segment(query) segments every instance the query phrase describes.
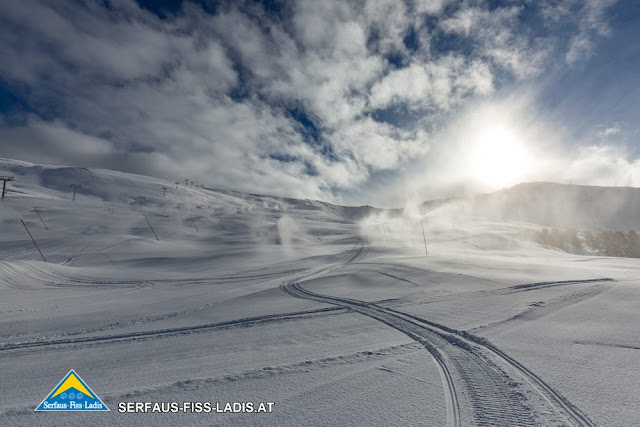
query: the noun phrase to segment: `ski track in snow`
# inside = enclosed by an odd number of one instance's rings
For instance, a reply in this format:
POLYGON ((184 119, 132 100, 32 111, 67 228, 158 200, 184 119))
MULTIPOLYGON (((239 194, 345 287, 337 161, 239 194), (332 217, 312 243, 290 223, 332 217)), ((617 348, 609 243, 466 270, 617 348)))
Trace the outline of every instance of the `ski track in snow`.
MULTIPOLYGON (((195 378, 168 384, 145 388, 140 388, 122 393, 105 393, 101 395, 108 404, 128 400, 135 400, 140 401, 158 393, 181 393, 238 381, 248 381, 281 375, 307 373, 331 367, 342 365, 350 365, 367 361, 378 360, 405 355, 420 349, 416 343, 411 343, 393 346, 323 358, 306 360, 296 363, 273 366, 268 366, 258 369, 252 369, 216 377, 195 378)), ((13 407, 0 412, 0 416, 27 415, 34 413, 32 407, 13 407)), ((385 368, 384 370, 392 372, 392 370, 385 368)))
MULTIPOLYGON (((481 295, 494 294, 498 295, 507 293, 524 292, 552 287, 572 285, 593 285, 590 289, 594 288, 600 290, 604 290, 598 286, 605 283, 618 282, 618 279, 606 278, 598 278, 579 280, 555 281, 546 282, 528 283, 500 288, 463 292, 459 292, 452 295, 440 297, 436 296, 423 297, 413 296, 410 298, 396 298, 398 304, 410 304, 414 305, 435 303, 461 299, 462 298, 474 298, 481 295)), ((377 273, 399 280, 421 286, 411 280, 398 276, 377 271, 377 273)), ((481 329, 487 326, 491 326, 509 321, 518 318, 525 313, 520 313, 502 321, 475 328, 481 329)), ((581 296, 582 292, 567 297, 561 297, 561 299, 566 300, 573 297, 581 296)), ((554 303, 557 301, 550 301, 554 303)))
POLYGON ((596 284, 553 299, 545 302, 540 302, 532 304, 525 310, 505 319, 488 324, 475 327, 470 330, 475 331, 490 329, 494 331, 502 327, 509 328, 514 326, 517 322, 530 321, 558 311, 559 310, 584 301, 594 297, 603 292, 606 288, 601 284, 596 284))
POLYGON ((177 335, 189 334, 208 330, 223 329, 235 327, 249 327, 271 322, 300 319, 328 313, 336 313, 344 310, 334 307, 320 309, 260 316, 222 322, 174 328, 117 334, 89 337, 82 337, 65 339, 45 340, 41 340, 0 345, 0 352, 14 350, 47 347, 53 347, 88 344, 96 344, 121 341, 137 340, 177 335))
MULTIPOLYGON (((486 340, 464 331, 460 331, 390 308, 381 307, 375 303, 320 294, 304 289, 299 283, 310 278, 319 277, 356 260, 365 254, 365 247, 361 246, 354 256, 341 265, 327 267, 309 275, 283 283, 280 288, 291 296, 341 307, 373 318, 403 333, 424 346, 432 356, 441 374, 446 398, 448 424, 452 426, 471 425, 507 425, 532 426, 550 422, 580 426, 595 426, 591 420, 563 396, 533 372, 486 340)), ((549 282, 515 286, 508 288, 514 290, 573 283, 590 283, 608 281, 612 279, 596 279, 584 281, 549 282)))
MULTIPOLYGON (((212 385, 224 390, 286 391, 297 399, 306 373, 316 371, 310 378, 332 377, 321 369, 339 366, 390 404, 411 400, 414 424, 451 425, 557 425, 593 426, 593 422, 557 390, 561 391, 605 425, 633 425, 637 417, 638 390, 632 367, 637 366, 639 345, 632 329, 637 319, 637 261, 597 256, 573 256, 512 237, 519 231, 535 229, 535 224, 460 215, 456 209, 428 212, 425 216, 426 235, 413 225, 414 213, 363 207, 341 207, 327 203, 168 185, 168 194, 159 191, 164 181, 113 172, 35 166, 0 160, 2 169, 18 177, 0 211, 3 236, 0 246, 0 314, 4 315, 0 354, 8 369, 5 388, 12 403, 3 405, 4 415, 25 415, 16 423, 5 419, 7 425, 46 424, 34 414, 28 398, 39 386, 22 378, 49 376, 49 359, 60 368, 71 361, 78 367, 94 368, 113 355, 116 365, 94 377, 108 389, 106 400, 195 396, 212 385), (139 372, 136 348, 147 354, 175 343, 170 352, 159 351, 149 371, 139 372), (397 356, 411 354, 424 360, 430 353, 434 367, 412 360, 410 373, 396 369, 397 356), (18 220, 23 217, 49 261, 43 264, 18 220), (81 179, 85 185, 77 204, 70 200, 67 181, 81 179), (220 334, 233 345, 227 353, 205 352, 220 334), (108 383, 121 365, 130 371, 122 385, 108 383), (185 376, 173 375, 183 355, 191 359, 185 376), (360 342, 351 335, 360 324, 372 328, 360 342), (492 340, 541 374, 543 378, 479 334, 492 336, 492 340), (282 335, 274 344, 267 362, 261 358, 263 345, 282 335), (393 373, 399 386, 395 393, 386 388, 390 377, 380 371, 393 373), (43 229, 33 210, 35 203, 49 226, 43 229), (265 341, 234 340, 240 336, 263 337, 265 341), (424 258, 423 239, 429 242, 429 257, 424 258), (292 352, 280 358, 280 343, 292 352), (437 406, 431 415, 423 398, 437 406), (143 207, 137 198, 143 193, 148 196, 143 207), (325 290, 314 279, 331 283, 325 290), (151 224, 160 235, 157 241, 151 233, 151 224), (82 361, 74 352, 91 355, 82 361)), ((330 405, 339 391, 360 407, 379 405, 378 396, 354 393, 353 383, 334 377, 311 406, 330 405)), ((402 425, 396 413, 386 424, 402 425)), ((294 414, 283 412, 285 425, 294 414)), ((349 423, 364 422, 353 415, 349 423)), ((319 388, 312 379, 309 388, 319 388)))
POLYGON ((544 282, 516 285, 509 288, 515 290, 528 290, 544 288, 549 287, 561 286, 575 284, 586 284, 595 283, 610 282, 614 282, 615 280, 611 278, 594 278, 596 279, 574 280, 556 281, 544 282))

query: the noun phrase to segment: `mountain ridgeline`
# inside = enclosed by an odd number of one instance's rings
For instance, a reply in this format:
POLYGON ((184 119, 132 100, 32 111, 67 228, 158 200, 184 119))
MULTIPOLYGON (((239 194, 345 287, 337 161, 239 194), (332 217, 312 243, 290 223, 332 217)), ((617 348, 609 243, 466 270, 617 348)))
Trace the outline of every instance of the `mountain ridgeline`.
POLYGON ((579 229, 628 231, 640 229, 640 188, 620 187, 605 187, 559 184, 555 183, 526 183, 492 193, 476 196, 471 202, 470 211, 475 215, 510 220, 524 221, 550 227, 574 228, 579 229))
POLYGON ((445 205, 459 205, 467 214, 509 221, 518 221, 540 225, 541 229, 523 231, 518 237, 551 247, 574 253, 596 253, 609 256, 640 257, 640 238, 636 230, 640 230, 640 188, 622 187, 602 187, 539 182, 521 184, 492 193, 479 195, 469 199, 445 199, 429 201, 422 204, 423 211, 427 212, 435 210, 445 205))

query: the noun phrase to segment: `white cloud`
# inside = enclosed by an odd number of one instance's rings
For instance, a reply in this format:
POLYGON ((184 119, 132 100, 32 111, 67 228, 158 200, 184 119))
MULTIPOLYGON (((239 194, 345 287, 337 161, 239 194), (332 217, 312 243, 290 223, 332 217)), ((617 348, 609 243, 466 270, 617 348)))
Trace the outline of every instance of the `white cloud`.
MULTIPOLYGON (((428 129, 437 129, 441 119, 477 96, 490 96, 501 82, 530 78, 541 72, 551 44, 522 30, 521 7, 488 8, 483 1, 458 4, 445 0, 418 0, 411 2, 376 0, 357 2, 303 0, 286 5, 284 16, 274 17, 257 5, 239 2, 221 3, 214 17, 187 1, 177 16, 162 20, 130 0, 117 0, 111 9, 96 1, 78 5, 69 1, 48 1, 0 2, 0 71, 2 78, 35 112, 0 123, 0 135, 10 141, 7 152, 28 160, 118 168, 174 178, 186 175, 215 186, 304 197, 329 198, 367 185, 377 172, 400 170, 428 153, 435 137, 428 129), (424 114, 411 125, 375 120, 379 111, 396 105, 424 114), (443 51, 437 44, 452 38, 461 43, 443 51)), ((593 34, 607 34, 603 16, 608 2, 590 2, 583 10, 580 26, 575 34, 572 58, 584 56, 594 46, 593 34)))
POLYGON ((64 153, 70 161, 81 162, 91 162, 95 159, 114 153, 114 147, 112 143, 104 139, 81 133, 70 128, 60 121, 46 122, 31 116, 23 126, 12 127, 0 126, 0 138, 3 142, 3 156, 17 158, 33 158, 40 163, 57 163, 60 158, 60 154, 64 153))
MULTIPOLYGON (((578 20, 578 33, 570 40, 566 58, 567 63, 572 64, 591 56, 595 48, 595 39, 609 34, 610 30, 606 16, 607 9, 617 2, 617 0, 589 0, 579 3, 583 7, 577 12, 578 20)), ((566 6, 560 6, 568 9, 572 6, 571 2, 566 6)))
POLYGON ((451 0, 417 0, 414 2, 415 8, 415 13, 425 13, 430 15, 434 15, 439 13, 449 3, 451 3, 451 0))
POLYGON ((622 132, 622 130, 619 124, 615 123, 599 132, 599 136, 604 137, 609 137, 613 136, 618 135, 622 132))
POLYGON ((371 93, 371 103, 373 107, 383 107, 395 100, 397 101, 406 99, 413 102, 421 100, 429 93, 432 86, 430 77, 423 65, 413 64, 409 67, 394 71, 389 74, 381 81, 376 83, 373 87, 371 93))
POLYGON ((425 133, 421 131, 411 132, 397 130, 393 126, 366 118, 354 122, 331 133, 328 137, 342 154, 351 154, 355 159, 378 170, 385 170, 397 168, 405 161, 423 154, 428 150, 428 143, 425 133))
POLYGON ((493 87, 492 82, 493 77, 487 64, 477 61, 468 62, 462 57, 450 55, 425 64, 413 64, 405 68, 393 71, 372 87, 370 101, 371 106, 375 108, 383 108, 395 103, 409 103, 417 107, 433 107, 444 110, 456 105, 466 95, 477 93, 482 94, 487 94, 491 92, 493 87))
POLYGON ((562 170, 561 180, 566 182, 606 186, 627 186, 640 187, 640 159, 632 160, 628 160, 629 155, 620 149, 610 146, 590 146, 578 148, 578 157, 568 162, 562 170))
POLYGON ((460 9, 454 15, 443 20, 440 24, 441 29, 446 33, 454 34, 465 37, 469 43, 475 47, 474 56, 481 58, 490 58, 494 66, 509 71, 519 78, 530 77, 538 74, 543 71, 542 63, 548 53, 548 44, 539 38, 532 38, 522 33, 519 24, 520 16, 523 10, 523 6, 513 6, 509 7, 501 7, 491 11, 485 7, 473 7, 460 9))

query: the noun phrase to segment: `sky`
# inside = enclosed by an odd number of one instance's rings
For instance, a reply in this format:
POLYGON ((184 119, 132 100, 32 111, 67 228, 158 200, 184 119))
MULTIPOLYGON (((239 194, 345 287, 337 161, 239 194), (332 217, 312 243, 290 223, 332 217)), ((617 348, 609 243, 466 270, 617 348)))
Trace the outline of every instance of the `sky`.
POLYGON ((192 179, 209 187, 386 207, 435 198, 461 196, 499 189, 529 180, 597 185, 640 186, 640 25, 640 2, 607 0, 454 1, 450 0, 266 1, 64 1, 11 0, 0 2, 0 157, 47 164, 116 169, 174 180, 192 179))

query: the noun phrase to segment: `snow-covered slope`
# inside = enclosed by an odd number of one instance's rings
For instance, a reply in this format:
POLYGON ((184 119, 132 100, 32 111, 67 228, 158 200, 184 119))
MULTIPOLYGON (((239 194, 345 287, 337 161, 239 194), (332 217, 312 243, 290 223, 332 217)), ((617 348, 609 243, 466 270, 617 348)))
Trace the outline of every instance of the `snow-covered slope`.
POLYGON ((640 188, 622 187, 603 187, 546 183, 526 183, 493 193, 475 197, 472 202, 472 210, 475 215, 529 222, 547 226, 600 229, 609 229, 625 231, 640 229, 640 188))
POLYGON ((395 210, 339 206, 323 202, 213 190, 112 171, 51 167, 2 159, 0 173, 15 176, 0 210, 0 424, 25 426, 82 423, 96 425, 493 425, 632 425, 638 418, 640 346, 635 328, 640 320, 639 260, 572 255, 520 239, 521 231, 540 228, 539 224, 479 216, 452 203, 438 203, 422 218, 395 210), (75 370, 113 411, 106 414, 36 413, 32 411, 71 368, 75 370), (164 414, 121 414, 116 410, 120 402, 169 402, 275 401, 273 414, 164 414), (48 262, 42 260, 20 219, 25 223, 48 262), (82 184, 74 204, 70 184, 82 184))
POLYGON ((156 270, 161 257, 169 257, 193 266, 199 262, 206 263, 212 257, 228 257, 237 252, 249 257, 277 245, 279 256, 288 256, 292 245, 303 242, 318 246, 336 241, 357 242, 359 237, 353 226, 358 220, 378 210, 368 207, 341 207, 318 201, 290 199, 207 189, 153 178, 105 170, 91 170, 73 167, 50 167, 0 159, 0 174, 15 176, 15 181, 9 183, 7 196, 0 207, 0 218, 3 236, 0 246, 0 258, 10 260, 41 259, 20 221, 22 217, 40 246, 48 262, 74 266, 126 266, 145 267, 146 260, 156 270), (74 204, 70 184, 80 184, 74 204), (319 224, 334 223, 330 230, 319 224))

